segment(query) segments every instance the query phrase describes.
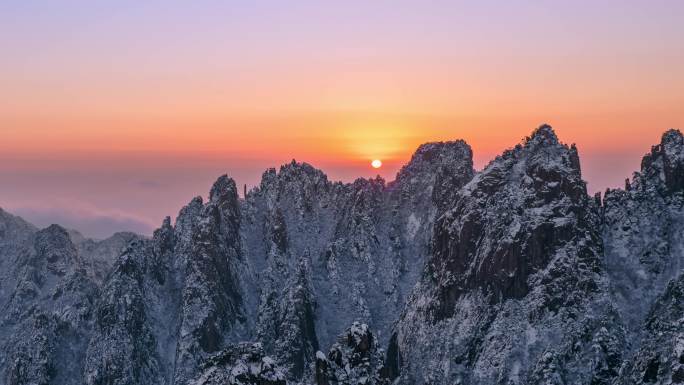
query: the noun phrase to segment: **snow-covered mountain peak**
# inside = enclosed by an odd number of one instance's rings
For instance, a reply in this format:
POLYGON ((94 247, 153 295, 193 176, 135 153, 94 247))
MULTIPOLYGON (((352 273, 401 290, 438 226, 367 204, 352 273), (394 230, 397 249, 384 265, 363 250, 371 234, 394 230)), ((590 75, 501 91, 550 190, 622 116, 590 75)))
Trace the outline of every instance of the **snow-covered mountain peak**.
POLYGON ((631 187, 646 190, 654 188, 662 193, 666 194, 684 191, 684 139, 680 130, 671 129, 664 133, 659 144, 652 147, 650 153, 645 155, 642 160, 640 173, 636 174, 631 187))
POLYGON ((217 179, 213 185, 210 191, 209 197, 211 202, 221 205, 221 204, 226 203, 235 205, 237 201, 237 189, 235 181, 231 178, 224 174, 217 179))
POLYGON ((463 194, 471 194, 486 199, 491 199, 494 193, 505 193, 508 199, 531 199, 537 201, 541 205, 558 200, 563 197, 568 197, 577 203, 586 197, 586 183, 582 180, 580 164, 578 153, 574 145, 569 146, 559 142, 550 126, 540 126, 525 142, 505 151, 493 160, 465 186, 463 194))
POLYGON ((163 219, 161 228, 164 229, 168 228, 172 228, 171 223, 171 217, 169 216, 167 216, 163 219))
MULTIPOLYGON (((560 143, 550 127, 542 126, 534 132, 532 138, 499 156, 457 193, 450 209, 436 221, 424 276, 414 291, 395 329, 395 335, 388 349, 391 373, 403 372, 400 384, 445 383, 482 384, 501 383, 528 384, 565 382, 543 381, 542 374, 533 372, 526 361, 541 359, 542 350, 549 357, 566 355, 564 360, 580 367, 583 352, 571 352, 573 341, 580 338, 572 328, 556 318, 585 313, 601 287, 600 263, 601 243, 598 228, 600 221, 587 196, 575 149, 560 143), (542 339, 543 330, 553 330, 558 340, 567 340, 563 345, 542 339), (527 344, 540 340, 538 349, 527 351, 527 344), (519 372, 522 365, 528 368, 526 373, 519 372)), ((553 362, 537 363, 539 371, 553 371, 553 362)), ((589 333, 598 331, 594 325, 589 333)))
POLYGON ((48 269, 55 272, 63 273, 66 269, 78 266, 81 262, 78 257, 76 248, 72 241, 68 231, 59 225, 53 224, 46 228, 41 230, 36 233, 35 247, 39 256, 46 258, 48 269))
POLYGON ((431 142, 420 145, 413 155, 408 164, 403 167, 399 172, 396 179, 400 181, 425 172, 432 172, 439 167, 455 163, 461 163, 467 167, 469 163, 472 168, 472 149, 465 141, 461 140, 456 141, 440 142, 431 142))
POLYGON ((423 144, 416 150, 412 156, 410 161, 398 172, 396 180, 401 181, 419 174, 432 173, 438 168, 458 164, 465 167, 472 166, 472 149, 465 141, 461 140, 456 141, 440 142, 431 142, 423 144))
POLYGON ((663 134, 661 142, 664 146, 669 147, 677 147, 680 152, 684 147, 684 137, 682 133, 679 129, 669 129, 663 134))
POLYGON ((471 147, 464 140, 427 143, 420 146, 413 155, 409 163, 398 172, 396 180, 388 184, 389 188, 395 190, 407 201, 412 201, 414 206, 419 207, 425 204, 421 202, 429 202, 435 206, 436 212, 440 214, 450 207, 458 190, 455 186, 463 186, 472 179, 474 174, 473 163, 473 155, 471 147))
POLYGON ((558 142, 558 138, 554 130, 550 125, 546 124, 542 124, 532 132, 532 134, 525 140, 526 144, 532 145, 540 143, 557 144, 558 142))
POLYGON ((662 150, 664 158, 664 167, 665 181, 669 191, 676 192, 684 191, 684 138, 681 131, 672 129, 664 134, 661 141, 662 150))
POLYGON ((327 183, 328 179, 323 171, 314 167, 308 163, 304 162, 298 162, 294 159, 290 162, 282 165, 276 176, 275 169, 269 169, 263 176, 269 175, 269 179, 275 176, 280 180, 286 183, 290 181, 295 181, 301 183, 307 183, 314 184, 327 183))
POLYGON ((497 298, 518 297, 527 293, 528 284, 526 280, 529 274, 542 267, 552 259, 553 249, 524 250, 529 247, 535 248, 559 236, 560 229, 577 225, 576 221, 582 221, 582 227, 588 226, 586 217, 587 204, 585 183, 581 180, 579 165, 574 158, 576 151, 559 143, 549 126, 542 126, 536 130, 527 144, 508 151, 492 162, 457 194, 453 207, 437 222, 431 262, 427 267, 438 277, 448 294, 441 302, 440 314, 449 313, 456 297, 475 286, 484 285, 497 298), (488 234, 493 231, 492 236, 486 236, 487 242, 479 241, 483 232, 488 234), (537 236, 550 238, 542 241, 537 236))

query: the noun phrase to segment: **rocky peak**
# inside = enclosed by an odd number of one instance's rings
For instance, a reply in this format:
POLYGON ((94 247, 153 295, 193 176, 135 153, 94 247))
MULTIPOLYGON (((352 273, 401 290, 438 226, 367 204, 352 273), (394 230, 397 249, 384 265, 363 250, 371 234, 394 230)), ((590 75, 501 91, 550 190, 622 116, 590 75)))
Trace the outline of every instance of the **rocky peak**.
POLYGON ((426 384, 451 383, 476 384, 607 383, 592 380, 602 369, 613 374, 619 362, 612 357, 620 340, 614 334, 601 332, 600 322, 611 322, 610 315, 591 311, 596 308, 609 313, 610 305, 592 303, 600 300, 604 279, 601 264, 602 244, 599 229, 599 219, 582 180, 576 148, 559 142, 551 127, 545 125, 538 128, 523 142, 499 156, 456 193, 450 208, 436 220, 425 270, 395 328, 388 347, 388 373, 399 384, 426 384), (605 357, 590 351, 584 341, 593 339, 607 346, 605 357), (577 378, 565 375, 566 371, 580 373, 577 378), (578 323, 583 329, 580 333, 575 328, 578 323), (594 368, 588 368, 589 356, 594 368))
POLYGON ((285 178, 304 175, 315 177, 319 177, 324 176, 324 173, 320 170, 305 162, 298 162, 293 158, 292 161, 288 163, 281 165, 279 173, 281 177, 285 178))
MULTIPOLYGON (((223 236, 223 240, 229 244, 236 242, 240 219, 241 218, 237 188, 234 180, 226 175, 222 175, 214 184, 210 192, 210 201, 203 209, 202 217, 206 218, 211 216, 218 226, 219 230, 223 236)), ((199 223, 206 224, 204 220, 199 223)), ((206 226, 201 228, 207 228, 206 226)))
POLYGON ((668 129, 662 136, 661 141, 661 145, 666 148, 676 148, 681 154, 681 151, 684 146, 684 137, 679 129, 668 129))
POLYGON ((261 189, 266 190, 276 188, 280 191, 291 185, 296 185, 301 188, 311 187, 328 183, 327 176, 320 170, 305 162, 300 163, 293 160, 289 163, 285 164, 281 166, 278 173, 274 168, 269 169, 263 174, 261 184, 261 189))
POLYGON ((77 264, 81 263, 75 246, 72 242, 67 230, 60 226, 54 224, 36 233, 35 247, 38 259, 44 259, 47 264, 47 268, 55 274, 62 275, 68 270, 75 268, 77 264))
POLYGON ((186 244, 191 236, 194 227, 200 216, 203 206, 203 202, 202 197, 198 196, 192 199, 189 203, 181 209, 176 219, 175 228, 175 237, 186 244))
POLYGON ((213 185, 210 191, 210 202, 215 203, 221 205, 225 203, 234 206, 237 204, 237 188, 235 183, 233 179, 224 174, 225 175, 220 176, 213 185))
POLYGON ((434 173, 436 168, 454 166, 458 168, 472 169, 472 149, 465 141, 461 140, 456 141, 440 142, 431 142, 420 145, 413 155, 409 163, 400 170, 397 176, 397 181, 402 181, 421 174, 428 173, 434 173))
MULTIPOLYGON (((570 146, 564 144, 560 142, 554 130, 550 125, 544 124, 534 130, 532 134, 526 138, 523 144, 524 152, 533 155, 539 153, 558 157, 561 162, 574 171, 579 172, 579 162, 575 162, 574 159, 569 159, 577 155, 577 150, 574 144, 570 146), (566 160, 565 156, 571 162, 562 162, 566 160)), ((521 147, 516 147, 517 151, 521 147)))
POLYGON ((398 172, 396 180, 388 186, 398 191, 402 200, 410 202, 413 206, 420 207, 425 211, 425 203, 430 202, 435 205, 438 212, 442 212, 451 205, 457 190, 471 180, 474 174, 472 154, 472 150, 468 144, 462 140, 455 141, 426 143, 420 146, 412 157, 410 162, 398 172))
POLYGON ((53 224, 39 231, 37 235, 37 244, 39 247, 49 245, 58 245, 63 246, 71 243, 69 232, 64 228, 57 224, 53 224))
POLYGON ((171 220, 168 215, 163 221, 162 226, 158 229, 154 231, 153 237, 154 243, 158 250, 157 249, 158 254, 162 255, 169 252, 173 252, 175 245, 174 230, 171 224, 171 220))
POLYGON ((306 163, 300 163, 293 161, 280 167, 278 173, 274 167, 264 172, 259 188, 251 190, 248 195, 246 201, 248 207, 262 206, 269 211, 279 207, 283 210, 283 214, 287 217, 291 215, 300 219, 313 214, 319 206, 331 198, 330 194, 333 184, 329 182, 326 175, 321 171, 306 163))
POLYGON ((168 231, 168 230, 172 230, 173 228, 171 224, 171 220, 170 216, 166 216, 163 221, 162 224, 162 225, 159 230, 168 231))
POLYGON ((526 140, 526 145, 545 144, 551 144, 551 145, 559 143, 558 138, 555 132, 551 126, 547 124, 543 124, 536 128, 532 133, 526 140))
MULTIPOLYGON (((578 162, 575 161, 576 151, 560 143, 550 126, 544 125, 534 131, 525 143, 507 151, 492 162, 457 194, 453 208, 436 222, 432 256, 428 268, 443 292, 440 316, 449 316, 457 297, 477 285, 498 300, 522 297, 529 291, 529 277, 542 269, 567 247, 574 249, 573 233, 584 233, 591 226, 585 184, 581 179, 578 162)), ((588 249, 583 255, 594 255, 588 249)), ((595 255, 592 267, 598 261, 595 255)))
POLYGON ((663 134, 660 144, 652 147, 651 153, 646 155, 642 161, 642 169, 641 173, 648 181, 653 182, 656 186, 661 185, 667 191, 671 193, 684 191, 684 139, 680 131, 672 129, 663 134))

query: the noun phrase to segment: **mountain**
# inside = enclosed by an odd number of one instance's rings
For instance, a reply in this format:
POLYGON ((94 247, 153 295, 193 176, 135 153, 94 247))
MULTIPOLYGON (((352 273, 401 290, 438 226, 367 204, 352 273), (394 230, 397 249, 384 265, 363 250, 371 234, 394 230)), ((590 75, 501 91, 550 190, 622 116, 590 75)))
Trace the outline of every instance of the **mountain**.
POLYGON ((173 222, 168 216, 150 239, 123 232, 103 241, 93 241, 55 225, 41 230, 0 210, 0 300, 4 310, 0 327, 0 384, 318 384, 607 384, 678 383, 684 381, 682 262, 684 258, 684 141, 679 130, 667 131, 623 190, 608 190, 604 196, 588 197, 576 147, 562 144, 551 127, 544 125, 478 172, 474 172, 471 148, 462 141, 423 144, 391 183, 378 177, 346 183, 329 181, 326 175, 308 164, 295 162, 265 172, 259 185, 239 199, 235 182, 225 175, 217 179, 206 198, 194 197, 173 222))
POLYGON ((393 372, 401 375, 401 383, 452 383, 475 384, 511 383, 608 383, 608 378, 617 373, 623 338, 616 315, 609 299, 603 295, 607 290, 607 278, 601 262, 603 246, 600 235, 600 217, 594 201, 588 197, 581 177, 578 154, 575 148, 561 144, 549 126, 541 126, 523 143, 494 160, 460 191, 453 205, 436 223, 430 256, 423 276, 397 325, 391 347, 393 372))

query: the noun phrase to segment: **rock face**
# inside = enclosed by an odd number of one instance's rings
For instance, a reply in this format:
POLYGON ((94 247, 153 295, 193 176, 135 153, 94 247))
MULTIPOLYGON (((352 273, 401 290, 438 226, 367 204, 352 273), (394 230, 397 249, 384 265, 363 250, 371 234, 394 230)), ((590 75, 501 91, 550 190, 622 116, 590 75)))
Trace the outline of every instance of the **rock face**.
POLYGON ((641 345, 636 353, 626 364, 617 382, 621 384, 679 384, 684 383, 684 320, 682 316, 684 312, 684 275, 680 275, 677 279, 671 281, 653 307, 646 321, 641 345))
POLYGON ((470 147, 463 141, 422 144, 392 183, 376 178, 345 184, 329 181, 322 171, 295 161, 264 173, 260 185, 239 199, 234 181, 224 175, 213 184, 207 200, 197 197, 181 210, 174 223, 168 216, 150 239, 122 232, 98 243, 56 226, 40 230, 0 209, 0 385, 19 384, 209 384, 377 384, 631 384, 684 382, 682 288, 684 249, 684 141, 680 132, 671 129, 643 160, 641 170, 620 190, 607 190, 604 199, 588 197, 576 148, 561 143, 550 126, 541 126, 520 144, 498 156, 482 172, 474 173, 470 147))

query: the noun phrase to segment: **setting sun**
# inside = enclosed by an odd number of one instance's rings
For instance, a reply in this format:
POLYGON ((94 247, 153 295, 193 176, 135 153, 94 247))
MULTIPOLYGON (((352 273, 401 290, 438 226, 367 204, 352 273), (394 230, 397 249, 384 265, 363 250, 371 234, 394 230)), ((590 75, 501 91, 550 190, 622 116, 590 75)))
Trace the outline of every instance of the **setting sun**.
POLYGON ((382 162, 380 160, 376 159, 372 161, 371 164, 372 167, 377 169, 381 167, 382 166, 382 162))

